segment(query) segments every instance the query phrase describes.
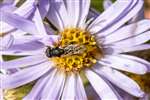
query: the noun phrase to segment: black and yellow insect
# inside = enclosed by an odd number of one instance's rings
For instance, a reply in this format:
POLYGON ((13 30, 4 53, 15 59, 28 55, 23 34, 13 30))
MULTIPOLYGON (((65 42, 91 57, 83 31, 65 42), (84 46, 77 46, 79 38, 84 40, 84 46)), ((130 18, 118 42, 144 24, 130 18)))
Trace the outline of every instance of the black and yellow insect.
POLYGON ((75 45, 69 45, 63 48, 57 47, 52 48, 50 47, 49 46, 46 50, 46 56, 50 58, 51 57, 57 57, 70 55, 81 54, 86 50, 85 46, 81 45, 83 46, 75 45))

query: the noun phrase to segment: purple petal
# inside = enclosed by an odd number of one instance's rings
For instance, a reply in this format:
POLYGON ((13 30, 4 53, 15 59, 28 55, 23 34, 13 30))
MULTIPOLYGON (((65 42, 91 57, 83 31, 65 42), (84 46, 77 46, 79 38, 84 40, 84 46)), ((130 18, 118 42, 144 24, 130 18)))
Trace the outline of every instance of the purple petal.
POLYGON ((150 41, 150 31, 146 31, 148 32, 145 32, 141 34, 131 37, 125 39, 114 43, 113 42, 113 46, 117 48, 123 48, 135 46, 140 45, 148 41, 149 39, 150 41))
MULTIPOLYGON (((12 13, 25 17, 23 18, 28 18, 34 11, 35 9, 35 5, 34 7, 35 3, 34 5, 35 1, 32 1, 30 0, 30 3, 29 0, 26 1, 26 2, 22 4, 19 8, 18 8, 12 13)), ((3 23, 2 28, 3 33, 6 33, 11 31, 15 29, 15 28, 6 23, 3 23)), ((6 11, 6 10, 5 9, 5 11, 6 11)))
POLYGON ((150 71, 150 62, 149 62, 145 60, 134 56, 121 54, 121 56, 122 56, 128 59, 133 60, 140 63, 144 64, 148 69, 149 73, 150 71))
POLYGON ((67 11, 65 7, 64 1, 62 0, 54 0, 50 2, 51 4, 49 11, 47 15, 47 17, 51 22, 54 26, 55 24, 55 27, 61 31, 65 28, 63 27, 66 26, 68 24, 67 19, 68 21, 67 17, 68 19, 67 15, 67 11))
POLYGON ((13 12, 14 13, 20 16, 24 16, 22 17, 27 18, 32 14, 33 14, 34 10, 35 10, 35 6, 36 0, 26 0, 20 7, 13 12))
MULTIPOLYGON (((26 52, 30 51, 28 52, 32 51, 36 50, 34 51, 38 50, 43 51, 44 49, 43 44, 39 43, 41 42, 34 41, 34 42, 25 43, 21 45, 14 45, 10 47, 8 51, 10 50, 11 52, 11 50, 16 52, 13 53, 17 52, 16 53, 24 52, 25 50, 25 52, 28 51, 26 52)), ((42 54, 43 53, 45 52, 38 52, 42 54)), ((35 51, 35 53, 36 53, 36 52, 35 51)))
POLYGON ((121 28, 109 35, 105 37, 103 44, 107 45, 108 44, 112 44, 118 41, 124 40, 124 39, 135 36, 140 34, 144 34, 142 33, 150 29, 150 20, 142 20, 136 23, 132 24, 131 24, 121 28), (117 37, 119 38, 116 38, 117 37))
MULTIPOLYGON (((47 35, 46 30, 42 21, 42 19, 39 11, 38 8, 37 8, 35 12, 34 16, 32 20, 33 20, 37 29, 38 33, 36 33, 37 35, 46 36, 47 35)), ((35 34, 35 33, 34 32, 34 34, 35 34)))
POLYGON ((140 10, 138 14, 133 17, 133 18, 128 21, 128 24, 134 23, 140 20, 144 19, 144 4, 141 10, 140 10))
POLYGON ((9 34, 3 37, 0 37, 0 43, 1 41, 0 46, 0 50, 5 50, 9 48, 12 44, 14 40, 14 37, 11 35, 9 34))
POLYGON ((83 100, 87 100, 87 98, 84 87, 83 82, 80 76, 78 75, 77 74, 77 79, 76 92, 76 100, 81 100, 79 99, 83 100))
POLYGON ((3 2, 1 3, 6 4, 11 4, 11 5, 16 1, 14 0, 3 0, 3 2))
MULTIPOLYGON (((28 35, 24 35, 22 36, 13 36, 15 37, 13 45, 22 45, 26 43, 35 42, 40 41, 43 37, 42 36, 28 35)), ((39 47, 41 45, 39 42, 39 47)))
POLYGON ((1 52, 0 50, 1 54, 8 55, 16 55, 14 54, 19 55, 31 55, 39 53, 42 54, 44 53, 46 48, 45 48, 44 44, 38 41, 39 39, 40 41, 41 37, 37 37, 28 35, 24 36, 16 36, 13 42, 13 45, 10 46, 8 50, 2 51, 1 52))
POLYGON ((104 0, 103 3, 104 8, 105 10, 109 8, 113 3, 112 0, 104 0))
POLYGON ((21 37, 17 39, 15 39, 13 44, 10 48, 9 46, 9 49, 4 51, 0 51, 2 53, 0 54, 9 55, 16 55, 14 54, 19 55, 31 55, 40 54, 44 54, 45 52, 46 47, 43 45, 44 44, 36 40, 39 40, 39 38, 27 36, 22 37, 24 38, 21 37))
POLYGON ((66 0, 65 3, 67 11, 67 13, 68 23, 69 27, 77 27, 78 22, 80 17, 80 4, 82 1, 83 0, 78 1, 80 0, 73 1, 69 0, 66 0))
POLYGON ((61 96, 62 92, 64 88, 65 80, 66 76, 64 75, 65 74, 59 71, 55 70, 52 72, 52 74, 49 80, 44 88, 42 92, 41 97, 42 100, 47 100, 45 99, 49 100, 51 99, 55 100, 59 100, 61 96))
POLYGON ((35 55, 41 55, 45 54, 46 48, 40 48, 42 49, 32 50, 20 50, 22 49, 17 50, 16 48, 16 50, 12 50, 0 51, 1 54, 6 55, 10 55, 14 56, 12 55, 17 56, 28 56, 32 55, 30 56, 35 55))
POLYGON ((112 46, 104 47, 105 54, 117 54, 121 53, 130 52, 137 51, 146 50, 150 49, 150 44, 143 44, 139 45, 131 47, 120 48, 112 46), (110 51, 110 49, 111 49, 111 50, 110 51))
POLYGON ((41 42, 46 46, 54 47, 54 45, 60 41, 60 36, 58 35, 49 35, 45 37, 39 42, 41 42))
POLYGON ((107 29, 103 29, 103 33, 102 31, 101 34, 106 34, 104 35, 109 34, 113 32, 119 28, 132 18, 140 11, 143 5, 144 1, 142 0, 133 0, 131 1, 135 1, 134 2, 130 8, 129 6, 128 12, 124 15, 122 15, 121 14, 120 19, 119 18, 117 19, 116 20, 117 23, 113 22, 113 23, 108 25, 107 27, 111 27, 107 29), (116 23, 113 25, 111 24, 116 23))
POLYGON ((68 75, 66 81, 65 86, 63 91, 62 98, 60 99, 64 100, 68 99, 73 100, 75 100, 76 96, 76 78, 74 74, 75 73, 71 73, 71 75, 68 75))
POLYGON ((96 11, 95 9, 91 8, 88 15, 88 19, 93 18, 95 19, 96 18, 100 15, 100 12, 96 11))
POLYGON ((90 83, 93 87, 101 99, 102 100, 110 100, 108 99, 118 100, 117 97, 113 91, 105 81, 99 76, 95 73, 90 70, 86 70, 85 73, 90 83))
MULTIPOLYGON (((144 45, 133 46, 135 47, 124 48, 124 50, 122 51, 126 52, 130 52, 137 51, 150 49, 150 44, 142 44, 144 45)), ((122 52, 121 51, 121 53, 122 53, 122 52)))
POLYGON ((3 19, 2 20, 11 25, 24 31, 32 34, 37 33, 38 33, 38 32, 34 23, 28 20, 23 17, 13 14, 6 12, 0 12, 2 13, 2 17, 3 19), (20 24, 21 22, 21 26, 20 24))
POLYGON ((90 27, 92 27, 91 30, 91 32, 96 33, 100 33, 99 36, 105 36, 109 34, 114 31, 120 27, 126 22, 138 13, 138 11, 142 8, 143 2, 143 0, 135 0, 121 1, 119 0, 117 1, 103 13, 92 23, 90 27))
MULTIPOLYGON (((79 2, 79 15, 80 13, 78 20, 78 27, 84 28, 85 23, 87 18, 90 6, 91 1, 89 0, 81 0, 77 1, 79 2)), ((77 8, 76 6, 75 9, 77 8)))
POLYGON ((125 100, 121 97, 120 92, 119 90, 118 92, 116 88, 118 87, 115 86, 110 82, 102 76, 101 77, 107 84, 113 91, 119 100, 125 100))
POLYGON ((8 12, 12 12, 16 10, 18 8, 11 4, 0 4, 0 8, 3 12, 4 10, 8 12))
MULTIPOLYGON (((49 80, 51 75, 47 76, 45 76, 44 78, 44 76, 39 79, 33 87, 29 94, 22 99, 25 100, 30 100, 28 99, 33 100, 40 100, 40 98, 41 94, 40 96, 41 92, 49 80)), ((51 74, 51 73, 50 72, 50 74, 51 74)))
POLYGON ((23 69, 13 74, 9 75, 5 75, 0 77, 2 83, 1 84, 1 88, 5 89, 9 89, 18 87, 24 85, 33 81, 37 79, 43 75, 51 69, 52 67, 50 62, 44 62, 46 63, 42 63, 38 65, 35 65, 35 66, 23 69))
POLYGON ((48 35, 54 35, 55 34, 55 30, 50 27, 48 23, 45 22, 44 25, 48 35))
POLYGON ((48 61, 48 58, 44 55, 36 55, 34 56, 30 56, 24 57, 9 61, 2 62, 1 64, 1 68, 4 69, 10 69, 22 67, 27 67, 38 64, 48 61))
POLYGON ((43 20, 43 17, 44 19, 47 14, 49 10, 50 6, 50 2, 51 1, 47 0, 42 1, 44 0, 39 0, 39 8, 40 14, 43 20))
POLYGON ((123 57, 119 55, 114 56, 112 55, 108 56, 110 55, 106 56, 97 62, 99 62, 101 64, 105 66, 110 67, 121 70, 134 73, 139 74, 145 74, 147 71, 147 69, 145 65, 139 62, 129 59, 123 57))
POLYGON ((121 1, 119 0, 117 1, 113 4, 112 5, 111 7, 110 7, 100 15, 98 16, 100 17, 98 17, 93 21, 89 27, 90 31, 94 33, 96 33, 101 30, 105 27, 110 23, 111 23, 116 19, 118 19, 116 18, 122 14, 124 13, 121 13, 128 9, 131 5, 133 1, 130 0, 126 1, 121 1))
POLYGON ((13 38, 24 36, 28 33, 18 29, 13 29, 15 30, 12 30, 9 32, 8 33, 13 35, 15 37, 13 38))
POLYGON ((137 83, 128 77, 121 73, 113 69, 106 67, 100 67, 98 68, 94 68, 94 72, 95 70, 98 74, 103 76, 115 85, 127 92, 132 95, 138 97, 142 97, 144 94, 144 92, 142 91, 137 83))

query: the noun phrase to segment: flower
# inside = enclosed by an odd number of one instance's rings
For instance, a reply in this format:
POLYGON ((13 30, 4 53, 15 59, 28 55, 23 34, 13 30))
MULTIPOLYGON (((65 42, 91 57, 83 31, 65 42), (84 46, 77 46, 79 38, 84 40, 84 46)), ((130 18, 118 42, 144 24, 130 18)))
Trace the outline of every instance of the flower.
POLYGON ((9 0, 11 1, 4 0, 1 4, 0 6, 1 10, 0 9, 1 18, 0 25, 1 23, 0 38, 0 42, 1 42, 0 46, 0 50, 2 51, 7 49, 12 45, 14 38, 18 36, 23 35, 26 33, 21 30, 17 30, 18 26, 13 23, 13 19, 14 18, 10 17, 12 13, 13 14, 17 16, 23 16, 23 18, 27 18, 31 17, 31 16, 33 13, 35 9, 35 2, 30 0, 27 0, 27 1, 23 3, 24 4, 18 7, 16 7, 17 3, 18 2, 13 1, 9 0))
POLYGON ((43 0, 39 0, 39 2, 38 2, 35 0, 27 0, 24 2, 18 8, 18 4, 21 2, 10 0, 11 1, 5 0, 3 0, 3 1, 0 6, 1 10, 0 9, 1 18, 0 25, 1 23, 0 38, 1 43, 0 46, 0 50, 2 51, 10 47, 13 43, 14 38, 18 38, 19 37, 27 34, 27 32, 30 33, 37 33, 36 28, 35 30, 36 24, 35 24, 24 19, 29 19, 33 21, 35 20, 35 17, 33 17, 35 12, 36 7, 38 6, 40 12, 42 16, 43 19, 47 13, 48 8, 49 10, 49 5, 48 0, 43 1, 45 2, 40 2, 43 0), (19 24, 19 23, 25 23, 21 25, 23 26, 21 28, 19 24), (34 26, 31 28, 27 26, 32 26, 30 25, 34 26), (16 22, 18 23, 14 23, 14 21, 16 22))
MULTIPOLYGON (((21 6, 17 6, 18 2, 19 1, 11 0, 3 0, 2 2, 1 0, 0 9, 0 17, 1 15, 0 20, 1 18, 0 23, 1 27, 0 32, 0 51, 3 51, 8 50, 9 46, 10 48, 14 41, 14 38, 18 37, 16 36, 21 36, 27 33, 21 30, 17 29, 18 27, 12 23, 11 22, 13 18, 11 17, 10 19, 11 14, 14 14, 18 16, 23 16, 23 18, 27 18, 31 17, 35 10, 35 4, 36 4, 34 0, 26 0, 21 6)), ((9 74, 10 74, 15 72, 20 69, 14 69, 6 70, 0 69, 0 75, 9 74)), ((0 100, 3 100, 3 92, 2 94, 3 90, 1 88, 0 91, 0 100)), ((3 62, 4 62, 1 52, 0 54, 0 61, 3 62)), ((41 8, 40 6, 39 8, 41 8)))
MULTIPOLYGON (((21 58, 1 63, 3 69, 23 68, 21 70, 13 74, 9 75, 3 75, 0 77, 2 82, 1 88, 7 89, 14 88, 18 87, 31 82, 37 80, 36 83, 29 94, 23 98, 26 100, 31 100, 52 99, 56 100, 63 99, 79 99, 83 100, 87 99, 82 80, 80 76, 81 73, 85 74, 90 83, 101 99, 105 100, 108 99, 116 99, 120 100, 121 98, 114 88, 111 83, 122 89, 132 95, 138 97, 142 97, 144 94, 136 82, 117 70, 125 71, 137 74, 145 74, 147 71, 147 67, 149 67, 150 63, 140 58, 128 55, 121 53, 127 52, 146 49, 150 48, 150 44, 143 44, 150 39, 150 25, 149 27, 150 20, 145 19, 138 22, 127 25, 124 24, 138 13, 143 4, 143 0, 130 0, 126 1, 118 0, 104 12, 95 19, 91 21, 86 21, 87 16, 89 11, 90 4, 90 0, 79 0, 73 1, 66 0, 64 3, 63 0, 54 0, 50 2, 50 8, 46 16, 51 23, 57 28, 59 35, 48 35, 48 28, 43 25, 39 10, 37 8, 34 16, 36 20, 35 19, 37 30, 33 31, 32 35, 26 35, 18 38, 14 40, 14 44, 7 50, 5 50, 5 54, 20 55, 26 56, 21 58), (34 33, 35 31, 37 31, 37 34, 34 33), (61 53, 60 50, 64 50, 61 53)), ((25 28, 20 26, 22 29, 26 30, 25 28)), ((34 26, 30 25, 31 29, 34 26)))

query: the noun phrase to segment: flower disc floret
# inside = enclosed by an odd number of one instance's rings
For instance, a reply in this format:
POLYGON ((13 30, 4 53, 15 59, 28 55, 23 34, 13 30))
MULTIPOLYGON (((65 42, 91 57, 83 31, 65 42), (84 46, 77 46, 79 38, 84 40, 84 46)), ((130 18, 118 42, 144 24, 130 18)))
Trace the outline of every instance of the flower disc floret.
POLYGON ((79 71, 84 68, 88 68, 93 66, 96 62, 97 61, 96 58, 97 54, 102 54, 99 49, 96 45, 96 42, 94 36, 93 36, 87 31, 82 30, 78 28, 68 28, 70 29, 66 29, 60 34, 61 36, 61 38, 58 44, 59 46, 63 48, 69 46, 69 45, 73 45, 84 46, 84 50, 85 49, 83 53, 77 54, 68 55, 59 57, 54 57, 49 59, 53 61, 54 61, 57 67, 62 69, 68 72, 74 72, 79 71))

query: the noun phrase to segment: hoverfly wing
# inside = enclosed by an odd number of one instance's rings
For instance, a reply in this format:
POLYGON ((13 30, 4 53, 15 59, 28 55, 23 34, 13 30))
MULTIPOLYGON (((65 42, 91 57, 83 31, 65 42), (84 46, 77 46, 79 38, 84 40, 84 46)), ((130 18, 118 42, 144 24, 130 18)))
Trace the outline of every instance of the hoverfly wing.
POLYGON ((86 49, 87 48, 83 45, 79 45, 75 44, 76 45, 70 44, 72 45, 69 45, 65 47, 64 48, 64 55, 69 56, 67 55, 71 55, 82 54, 86 49))

